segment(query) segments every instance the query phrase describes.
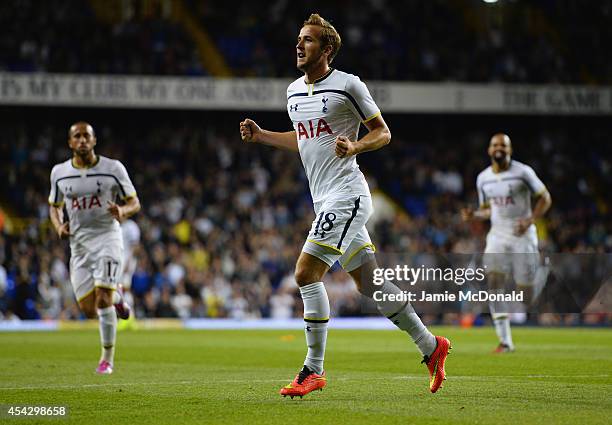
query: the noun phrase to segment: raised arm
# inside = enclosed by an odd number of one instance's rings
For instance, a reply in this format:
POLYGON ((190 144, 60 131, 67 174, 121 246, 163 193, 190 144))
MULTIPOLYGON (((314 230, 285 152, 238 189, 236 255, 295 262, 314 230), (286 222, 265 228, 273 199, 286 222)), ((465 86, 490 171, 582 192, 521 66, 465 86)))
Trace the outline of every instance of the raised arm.
POLYGON ((240 123, 240 130, 241 138, 244 142, 251 143, 259 143, 271 146, 276 148, 298 152, 298 147, 296 133, 295 131, 283 132, 275 132, 262 129, 252 120, 247 118, 240 123))

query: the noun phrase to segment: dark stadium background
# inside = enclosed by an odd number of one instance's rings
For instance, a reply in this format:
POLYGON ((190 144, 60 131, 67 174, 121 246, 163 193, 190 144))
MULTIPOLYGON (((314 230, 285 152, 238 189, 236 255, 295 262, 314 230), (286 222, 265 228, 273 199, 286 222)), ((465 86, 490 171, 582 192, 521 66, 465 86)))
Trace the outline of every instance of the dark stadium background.
MULTIPOLYGON (((294 264, 313 216, 307 185, 298 156, 261 146, 247 146, 240 141, 237 123, 247 115, 271 130, 291 129, 286 112, 162 110, 2 105, 0 115, 0 319, 81 319, 67 276, 68 247, 50 230, 47 209, 50 168, 70 156, 66 143, 68 125, 80 119, 92 123, 98 135, 97 152, 123 161, 137 188, 144 209, 135 218, 143 233, 136 255, 139 263, 132 285, 137 317, 272 317, 271 296, 287 293, 295 302, 286 301, 297 318, 301 303, 291 282, 294 264), (174 282, 167 271, 184 269, 184 278, 174 282)), ((294 65, 294 40, 301 22, 312 10, 332 19, 346 42, 333 66, 360 76, 363 80, 545 84, 605 87, 612 84, 612 62, 608 53, 612 40, 612 2, 546 1, 502 1, 489 5, 481 1, 361 2, 252 1, 244 8, 242 2, 154 1, 7 1, 0 2, 0 72, 176 76, 216 76, 198 53, 198 42, 172 14, 178 2, 193 21, 205 28, 232 77, 298 78, 294 65), (132 16, 122 18, 120 11, 132 9, 132 16)), ((612 250, 611 194, 612 176, 611 120, 609 115, 401 114, 383 112, 394 137, 390 145, 379 151, 361 155, 359 161, 372 186, 392 199, 401 211, 377 223, 372 235, 379 251, 450 252, 482 249, 486 227, 460 224, 459 208, 476 203, 475 177, 488 163, 485 149, 492 133, 507 132, 513 140, 515 158, 532 166, 551 191, 554 207, 538 225, 543 252, 608 253, 612 250)), ((327 278, 336 316, 361 314, 357 296, 343 271, 335 271, 327 278)), ((596 316, 595 323, 609 323, 609 315, 596 316)), ((579 324, 584 318, 572 315, 570 323, 579 324)))

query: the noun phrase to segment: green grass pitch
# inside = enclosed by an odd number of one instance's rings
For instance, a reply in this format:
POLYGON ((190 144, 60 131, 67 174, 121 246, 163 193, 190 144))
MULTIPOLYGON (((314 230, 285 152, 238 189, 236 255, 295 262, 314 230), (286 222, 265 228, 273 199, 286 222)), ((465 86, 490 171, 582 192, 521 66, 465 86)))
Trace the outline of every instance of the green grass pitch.
POLYGON ((505 355, 490 354, 496 340, 492 329, 435 328, 436 333, 448 336, 454 345, 447 362, 448 381, 437 394, 429 393, 427 372, 414 346, 404 333, 390 331, 330 331, 326 359, 329 382, 325 390, 292 400, 278 395, 279 388, 290 381, 299 369, 305 353, 303 333, 299 331, 128 331, 119 333, 115 370, 113 376, 96 376, 94 371, 99 355, 97 331, 65 331, 46 333, 0 333, 0 405, 66 405, 70 409, 68 419, 0 419, 0 423, 163 424, 393 424, 475 424, 571 424, 612 423, 612 329, 554 329, 520 328, 513 330, 517 352, 505 355))

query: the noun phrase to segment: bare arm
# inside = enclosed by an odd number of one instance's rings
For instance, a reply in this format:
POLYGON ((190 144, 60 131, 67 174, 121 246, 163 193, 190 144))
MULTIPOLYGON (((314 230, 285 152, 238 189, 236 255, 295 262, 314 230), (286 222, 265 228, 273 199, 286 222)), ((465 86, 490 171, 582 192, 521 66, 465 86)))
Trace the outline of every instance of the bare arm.
POLYGON ((552 199, 550 193, 546 190, 538 199, 532 213, 532 218, 535 220, 544 216, 544 215, 550 208, 552 204, 552 199))
POLYGON ((113 202, 108 202, 109 205, 107 209, 111 214, 116 219, 120 222, 128 218, 137 213, 141 209, 141 205, 137 195, 126 199, 126 203, 124 205, 120 206, 113 202))
POLYGON ((271 146, 276 148, 298 152, 298 147, 296 133, 295 131, 283 132, 275 132, 262 129, 253 121, 249 119, 246 119, 240 123, 240 130, 241 138, 244 142, 251 143, 259 143, 271 146))
POLYGON ((544 214, 548 211, 552 204, 551 194, 546 190, 538 197, 536 204, 533 209, 531 217, 519 219, 516 224, 515 233, 516 235, 520 235, 524 234, 527 229, 538 219, 544 216, 544 214))
POLYGON ((491 210, 489 206, 484 206, 477 210, 474 210, 470 208, 463 208, 461 211, 462 220, 466 222, 475 220, 484 221, 489 220, 491 215, 491 210))
POLYGON ((381 115, 380 115, 364 124, 368 128, 368 133, 362 138, 356 141, 350 141, 346 136, 339 136, 336 140, 336 156, 343 158, 364 152, 373 151, 381 148, 389 143, 391 139, 391 133, 389 129, 381 115))
POLYGON ((50 219, 54 228, 60 239, 63 239, 70 236, 69 223, 63 221, 64 217, 63 211, 63 207, 59 206, 50 205, 49 209, 49 213, 50 219))

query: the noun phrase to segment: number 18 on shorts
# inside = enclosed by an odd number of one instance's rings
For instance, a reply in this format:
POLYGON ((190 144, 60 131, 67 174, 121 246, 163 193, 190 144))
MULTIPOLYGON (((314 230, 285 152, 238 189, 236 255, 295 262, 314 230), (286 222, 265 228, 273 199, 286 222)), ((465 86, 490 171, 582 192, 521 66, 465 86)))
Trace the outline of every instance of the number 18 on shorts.
POLYGON ((357 195, 331 198, 324 201, 315 203, 315 218, 313 222, 306 242, 304 246, 303 251, 317 257, 331 266, 337 260, 346 270, 346 265, 357 252, 367 247, 373 251, 373 246, 365 225, 373 212, 371 196, 357 195))

